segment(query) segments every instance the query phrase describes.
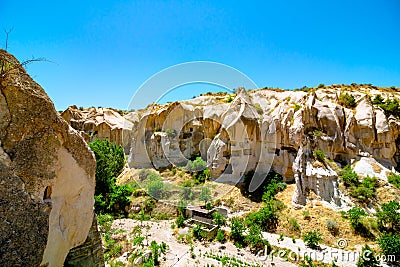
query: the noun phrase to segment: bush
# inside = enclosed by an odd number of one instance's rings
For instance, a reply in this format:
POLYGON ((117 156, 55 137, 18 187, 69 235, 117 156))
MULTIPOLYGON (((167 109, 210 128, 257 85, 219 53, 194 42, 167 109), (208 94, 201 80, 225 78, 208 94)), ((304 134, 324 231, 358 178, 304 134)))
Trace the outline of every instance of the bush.
POLYGON ((203 170, 206 169, 207 165, 207 161, 206 163, 201 157, 197 157, 194 161, 188 160, 186 167, 185 167, 187 171, 192 172, 198 172, 203 170))
POLYGON ((380 104, 376 104, 384 110, 386 116, 388 116, 392 115, 396 117, 399 117, 400 115, 400 105, 397 99, 387 99, 384 103, 380 104))
POLYGON ((326 153, 324 151, 320 150, 315 150, 313 154, 315 158, 319 161, 323 163, 324 162, 325 162, 326 153))
POLYGON ((356 172, 352 169, 350 165, 346 165, 339 173, 339 175, 342 179, 345 186, 348 187, 353 185, 357 186, 359 183, 358 176, 356 172))
POLYGON ((380 94, 378 95, 374 98, 372 102, 374 105, 379 105, 377 106, 384 104, 385 102, 385 100, 380 94))
POLYGON ((297 221, 294 217, 292 217, 288 219, 289 225, 291 230, 295 232, 299 232, 300 230, 300 226, 297 221))
POLYGON ((400 175, 396 175, 396 174, 392 172, 386 177, 388 178, 388 182, 394 185, 395 187, 400 188, 400 175))
POLYGON ((264 111, 263 110, 259 103, 254 103, 254 108, 255 106, 256 112, 260 115, 262 115, 264 111))
POLYGON ((225 234, 225 232, 223 231, 224 230, 218 229, 216 234, 216 238, 218 242, 222 243, 226 241, 225 234))
POLYGON ((350 94, 346 93, 342 93, 339 97, 338 103, 343 106, 349 108, 355 107, 356 105, 355 97, 350 94))
POLYGON ((350 195, 358 199, 362 202, 366 202, 371 198, 375 197, 376 195, 376 189, 378 185, 378 179, 375 177, 370 177, 368 176, 363 179, 361 183, 356 186, 353 187, 350 192, 350 195))
POLYGON ((363 223, 362 220, 363 216, 365 216, 367 215, 365 211, 362 208, 358 207, 354 207, 348 211, 347 212, 346 214, 348 219, 349 219, 351 227, 358 233, 362 233, 365 229, 366 228, 363 223))
POLYGON ((265 203, 265 205, 260 210, 247 214, 246 219, 246 225, 250 226, 254 224, 260 226, 261 229, 265 231, 270 231, 276 229, 277 226, 279 221, 277 202, 277 201, 272 199, 265 203))
POLYGON ((339 228, 337 222, 331 220, 327 220, 327 224, 326 222, 327 228, 332 235, 336 236, 339 232, 339 228))
POLYGON ((157 199, 159 199, 163 197, 164 191, 164 184, 162 178, 155 174, 150 174, 148 177, 149 181, 146 186, 148 191, 148 194, 153 197, 157 199))
POLYGON ((394 256, 396 261, 399 262, 400 256, 400 236, 398 233, 392 234, 394 233, 389 233, 387 234, 382 234, 378 240, 379 246, 384 255, 388 257, 392 257, 394 256))
POLYGON ((380 266, 380 265, 375 256, 375 254, 373 250, 366 244, 365 244, 362 249, 359 259, 356 266, 359 267, 376 267, 380 266))
POLYGON ((243 243, 244 239, 244 234, 245 228, 244 224, 243 219, 242 219, 238 217, 233 217, 231 220, 230 227, 231 229, 230 238, 233 238, 232 239, 240 244, 243 243))
POLYGON ((249 233, 246 235, 245 239, 245 243, 248 244, 253 251, 258 251, 264 248, 267 243, 266 239, 265 241, 262 235, 261 228, 257 225, 251 225, 249 229, 249 233))
POLYGON ((177 227, 179 228, 184 226, 185 217, 181 214, 179 215, 177 216, 179 217, 177 217, 175 222, 177 227))
POLYGON ((165 132, 169 137, 175 137, 176 135, 177 134, 175 129, 166 129, 165 132))
POLYGON ((128 186, 120 186, 116 185, 116 177, 122 172, 125 161, 124 151, 122 147, 108 141, 107 139, 103 140, 96 139, 88 145, 95 154, 96 162, 96 171, 95 201, 95 213, 121 213, 121 211, 125 214, 125 206, 130 204, 130 202, 128 198, 134 189, 128 186))
POLYGON ((319 248, 319 244, 322 240, 321 234, 317 231, 309 231, 303 235, 303 240, 309 248, 315 249, 319 248))
POLYGON ((226 221, 225 217, 223 215, 218 212, 214 212, 212 215, 214 224, 219 225, 217 226, 221 226, 225 225, 226 221))
POLYGON ((310 212, 307 210, 305 210, 302 212, 304 219, 310 220, 311 218, 310 212))
POLYGON ((380 231, 387 232, 391 232, 396 233, 400 232, 400 203, 395 201, 389 201, 391 202, 382 204, 381 209, 376 215, 378 220, 378 227, 380 231))

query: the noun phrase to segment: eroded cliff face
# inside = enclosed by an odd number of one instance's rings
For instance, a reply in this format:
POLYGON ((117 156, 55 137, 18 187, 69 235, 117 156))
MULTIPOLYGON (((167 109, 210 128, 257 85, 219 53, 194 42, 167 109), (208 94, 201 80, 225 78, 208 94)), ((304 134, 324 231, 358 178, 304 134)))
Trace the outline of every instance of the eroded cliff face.
POLYGON ((368 85, 346 86, 339 85, 310 91, 259 90, 248 92, 241 89, 231 102, 228 95, 204 95, 190 100, 172 103, 168 105, 152 105, 143 111, 132 113, 131 117, 135 118, 129 163, 131 167, 140 168, 146 167, 165 168, 174 165, 183 166, 192 155, 198 154, 206 160, 213 177, 223 181, 237 181, 252 169, 262 176, 270 169, 281 174, 286 181, 295 181, 297 189, 293 197, 293 205, 298 206, 304 205, 307 193, 312 190, 326 202, 336 206, 344 205, 344 198, 338 189, 338 173, 328 164, 323 164, 315 157, 315 151, 320 150, 326 153, 326 158, 342 167, 346 164, 352 164, 361 175, 376 175, 382 179, 386 179, 386 172, 393 171, 398 164, 399 146, 397 141, 400 129, 400 120, 393 116, 386 116, 384 111, 370 100, 379 94, 386 99, 400 98, 400 94, 394 90, 378 88, 368 85), (340 97, 347 94, 353 96, 355 102, 351 106, 347 106, 340 97), (381 172, 368 171, 379 168, 381 172))
POLYGON ((125 118, 115 110, 108 108, 99 108, 79 109, 75 106, 71 106, 62 112, 61 116, 75 129, 79 131, 86 141, 91 141, 95 138, 102 139, 106 139, 119 145, 122 145, 126 153, 129 153, 130 144, 131 138, 132 140, 131 132, 133 125, 129 120, 125 118))
POLYGON ((59 116, 49 98, 41 87, 31 79, 15 58, 3 50, 0 50, 0 64, 3 74, 0 78, 0 212, 0 266, 62 266, 70 249, 79 245, 85 241, 92 223, 93 213, 95 178, 95 161, 94 156, 80 135, 59 116))

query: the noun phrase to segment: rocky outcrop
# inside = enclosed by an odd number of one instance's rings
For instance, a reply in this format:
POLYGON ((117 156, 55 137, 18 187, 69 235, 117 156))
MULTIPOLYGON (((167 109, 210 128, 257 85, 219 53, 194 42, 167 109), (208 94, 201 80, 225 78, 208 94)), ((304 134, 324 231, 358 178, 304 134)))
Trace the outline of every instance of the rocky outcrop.
POLYGON ((87 236, 93 219, 95 160, 93 154, 88 148, 82 137, 63 120, 56 111, 53 104, 42 88, 32 80, 15 58, 3 50, 0 50, 0 63, 2 70, 0 81, 0 219, 0 266, 62 266, 70 249, 83 243, 87 236))
POLYGON ((106 139, 119 145, 122 145, 126 153, 129 153, 130 144, 131 138, 132 140, 131 132, 133 125, 130 119, 134 120, 133 113, 130 114, 128 118, 124 118, 118 111, 110 108, 96 108, 92 107, 87 109, 79 108, 75 106, 71 106, 61 113, 61 115, 72 127, 80 132, 87 142, 91 141, 95 138, 102 139, 106 139))
POLYGON ((75 248, 71 249, 64 263, 64 267, 101 267, 105 266, 104 260, 104 256, 102 248, 102 243, 100 233, 98 230, 97 219, 94 215, 91 229, 90 227, 89 233, 84 243, 75 248))
POLYGON ((287 182, 294 181, 298 186, 293 198, 294 205, 304 205, 308 191, 313 191, 323 200, 337 206, 342 205, 340 193, 338 189, 338 174, 327 164, 322 164, 314 155, 315 151, 320 150, 324 152, 327 158, 339 166, 350 164, 357 166, 358 161, 367 162, 363 165, 375 162, 382 168, 377 176, 385 179, 386 171, 394 171, 398 165, 400 157, 398 137, 400 130, 400 119, 388 115, 370 100, 379 94, 385 99, 400 98, 400 94, 396 91, 388 88, 377 88, 370 85, 334 86, 306 91, 290 91, 265 89, 248 92, 239 90, 234 100, 230 102, 228 95, 204 95, 190 100, 164 105, 152 105, 143 111, 139 112, 137 126, 133 131, 129 163, 131 167, 139 168, 146 167, 165 168, 173 165, 182 166, 195 154, 201 155, 207 162, 213 177, 223 181, 236 181, 251 169, 264 177, 267 170, 272 169, 282 175, 287 182), (349 104, 342 102, 352 98, 355 102, 349 104))

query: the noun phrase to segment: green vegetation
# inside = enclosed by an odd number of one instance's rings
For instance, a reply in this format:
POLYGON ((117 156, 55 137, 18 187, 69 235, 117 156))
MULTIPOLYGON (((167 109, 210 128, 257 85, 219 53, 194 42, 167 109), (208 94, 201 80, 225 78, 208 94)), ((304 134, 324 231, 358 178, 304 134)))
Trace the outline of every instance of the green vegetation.
POLYGON ((363 202, 367 202, 372 198, 376 196, 376 189, 378 186, 378 179, 375 177, 371 177, 367 176, 357 186, 353 186, 350 191, 350 195, 356 198, 360 201, 363 202))
POLYGON ((392 115, 396 117, 399 117, 400 115, 400 105, 399 101, 395 98, 394 99, 390 99, 384 100, 384 99, 381 95, 377 95, 373 100, 372 103, 380 107, 384 110, 386 116, 388 116, 392 115))
POLYGON ((129 205, 130 201, 128 197, 132 194, 133 190, 132 186, 128 185, 116 185, 116 178, 122 171, 125 161, 123 148, 114 144, 106 139, 102 140, 97 139, 90 143, 89 146, 94 153, 96 158, 96 176, 95 199, 95 213, 112 213, 114 214, 125 213, 125 206, 129 205))
POLYGON ((177 134, 175 129, 169 129, 169 128, 165 130, 165 133, 170 137, 175 137, 177 134))
POLYGON ((262 115, 264 111, 263 110, 259 103, 254 103, 254 108, 255 106, 256 112, 260 115, 262 115))
POLYGON ((339 104, 343 106, 348 108, 352 108, 356 106, 356 102, 354 96, 350 94, 346 93, 341 93, 343 94, 340 94, 338 101, 339 104))
POLYGON ((394 256, 396 261, 399 262, 400 256, 400 234, 398 233, 383 233, 378 240, 379 246, 383 254, 387 256, 388 257, 392 257, 394 256))
POLYGON ((226 241, 225 232, 223 230, 219 229, 218 228, 216 236, 216 240, 221 243, 224 243, 226 241))
POLYGON ((289 226, 292 231, 298 233, 296 232, 300 232, 300 226, 297 221, 296 218, 292 217, 291 216, 288 220, 289 226))
POLYGON ((386 177, 388 178, 388 182, 394 185, 395 187, 400 188, 400 175, 396 175, 396 174, 392 172, 386 177))
POLYGON ((362 251, 360 255, 359 260, 357 263, 357 267, 376 267, 380 266, 380 265, 376 258, 374 251, 366 244, 365 244, 362 249, 362 251))
POLYGON ((294 112, 297 112, 301 107, 301 105, 296 103, 295 105, 294 103, 293 109, 294 107, 294 112))
POLYGON ((327 225, 327 228, 331 234, 335 236, 338 235, 339 231, 339 227, 337 223, 337 222, 331 220, 327 220, 326 227, 327 225))
POLYGON ((343 181, 344 185, 347 187, 354 185, 358 185, 359 181, 358 180, 358 176, 356 172, 352 169, 350 165, 346 165, 339 173, 339 175, 343 181))
POLYGON ((391 202, 382 204, 381 209, 379 212, 377 212, 376 216, 378 220, 378 224, 379 230, 383 232, 394 233, 399 233, 400 231, 400 203, 395 201, 389 201, 391 202))
POLYGON ((195 161, 190 160, 189 159, 185 167, 187 171, 192 173, 192 177, 194 178, 195 184, 201 184, 205 182, 210 176, 210 172, 207 168, 207 162, 205 161, 200 157, 196 157, 195 161))
POLYGON ((321 234, 317 231, 309 231, 303 235, 303 240, 307 246, 313 249, 317 249, 319 248, 319 244, 322 240, 321 234))
POLYGON ((219 226, 222 226, 226 224, 226 220, 224 216, 218 212, 214 212, 212 215, 213 219, 213 223, 219 226))
POLYGON ((323 163, 325 162, 326 153, 324 151, 320 150, 314 150, 313 153, 314 157, 319 161, 323 163))
POLYGON ((163 197, 165 189, 164 188, 164 184, 162 178, 157 175, 158 174, 152 173, 147 176, 148 182, 146 186, 148 191, 148 194, 153 197, 157 199, 159 199, 163 197))

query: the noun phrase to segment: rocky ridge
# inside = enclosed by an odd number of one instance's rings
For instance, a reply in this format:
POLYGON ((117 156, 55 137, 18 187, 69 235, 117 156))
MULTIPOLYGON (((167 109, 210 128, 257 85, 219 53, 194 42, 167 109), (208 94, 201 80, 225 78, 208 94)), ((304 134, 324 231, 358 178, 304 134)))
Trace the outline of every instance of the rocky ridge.
POLYGON ((347 206, 347 201, 338 188, 338 174, 333 166, 342 167, 347 164, 352 164, 361 175, 374 175, 384 180, 389 171, 395 171, 399 163, 399 141, 400 121, 398 117, 388 114, 380 107, 371 102, 379 94, 384 99, 400 99, 400 93, 390 88, 378 88, 370 85, 334 86, 306 91, 289 91, 264 89, 247 92, 240 89, 232 102, 229 95, 203 95, 194 99, 163 105, 151 105, 145 110, 136 112, 138 120, 134 124, 129 163, 133 168, 154 167, 158 169, 184 165, 192 155, 199 154, 206 160, 213 177, 225 181, 237 182, 246 173, 252 170, 262 174, 271 169, 280 174, 289 182, 295 181, 297 189, 292 197, 294 206, 304 206, 309 189, 313 191, 324 201, 336 207, 347 206), (315 151, 322 151, 327 161, 322 163, 315 155, 315 151))
POLYGON ((30 78, 18 61, 4 50, 0 50, 0 64, 1 68, 0 87, 0 246, 0 266, 62 266, 70 249, 83 243, 87 237, 93 218, 95 161, 94 156, 80 135, 62 119, 55 109, 53 104, 42 88, 30 78))

